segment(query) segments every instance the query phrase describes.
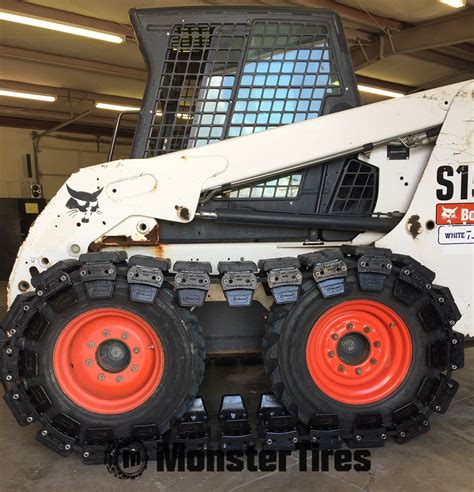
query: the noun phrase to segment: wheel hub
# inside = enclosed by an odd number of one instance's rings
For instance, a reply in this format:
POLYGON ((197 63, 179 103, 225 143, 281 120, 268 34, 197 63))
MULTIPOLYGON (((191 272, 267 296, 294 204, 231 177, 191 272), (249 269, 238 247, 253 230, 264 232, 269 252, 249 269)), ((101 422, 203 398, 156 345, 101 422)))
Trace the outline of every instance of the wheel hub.
POLYGON ((337 355, 341 361, 349 365, 356 365, 361 363, 366 360, 370 352, 370 344, 366 337, 358 333, 352 333, 343 336, 337 345, 337 355))
POLYGON ((126 344, 119 340, 108 340, 101 343, 98 348, 95 355, 96 360, 99 366, 106 371, 112 373, 120 372, 126 369, 130 363, 131 358, 131 354, 130 350, 126 344))
POLYGON ((92 412, 100 414, 120 414, 134 409, 146 402, 157 389, 164 371, 164 358, 162 345, 156 331, 141 317, 131 312, 115 308, 105 308, 87 311, 72 319, 61 332, 56 342, 53 353, 53 369, 58 384, 67 397, 77 405, 92 412))
POLYGON ((365 300, 344 301, 328 310, 316 323, 310 333, 306 348, 306 357, 309 373, 315 384, 330 397, 341 402, 354 405, 374 403, 386 397, 399 387, 407 375, 410 366, 412 354, 412 344, 408 328, 402 319, 391 309, 380 302, 365 300))

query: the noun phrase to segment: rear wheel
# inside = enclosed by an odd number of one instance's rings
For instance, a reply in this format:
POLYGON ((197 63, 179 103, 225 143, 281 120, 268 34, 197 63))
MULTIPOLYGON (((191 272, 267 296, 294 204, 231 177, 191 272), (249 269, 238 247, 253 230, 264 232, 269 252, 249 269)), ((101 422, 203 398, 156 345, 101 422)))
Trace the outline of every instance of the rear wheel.
POLYGON ((128 265, 125 261, 115 264, 116 276, 109 298, 92 295, 85 282, 81 282, 80 265, 69 270, 70 286, 45 300, 46 295, 19 297, 15 304, 27 306, 27 312, 35 314, 10 338, 14 359, 10 361, 10 372, 19 374, 14 386, 21 401, 32 411, 25 423, 38 419, 47 431, 40 435, 45 438, 57 431, 56 441, 64 436, 63 444, 44 442, 53 447, 72 443, 80 449, 87 445, 106 445, 118 439, 135 437, 144 441, 153 440, 169 429, 171 424, 183 414, 196 395, 204 373, 204 342, 195 314, 178 306, 171 290, 163 286, 152 303, 132 301, 127 280, 128 265))
POLYGON ((410 261, 424 269, 408 257, 399 257, 393 263, 393 270, 383 273, 383 282, 378 290, 364 290, 358 267, 358 255, 346 255, 347 276, 344 280, 345 291, 326 298, 313 280, 306 281, 302 287, 304 293, 297 304, 272 307, 267 323, 264 345, 264 363, 275 393, 285 407, 302 421, 308 424, 315 415, 326 414, 337 415, 343 433, 351 433, 359 414, 379 414, 385 428, 394 425, 393 413, 409 404, 414 404, 420 412, 431 411, 426 406, 426 399, 420 388, 428 381, 438 381, 443 364, 433 363, 428 354, 436 344, 446 346, 451 342, 449 323, 435 310, 431 309, 433 302, 444 302, 444 298, 435 294, 440 290, 446 298, 446 304, 453 302, 448 290, 431 285, 431 279, 418 290, 400 284, 400 269, 396 264, 410 261))

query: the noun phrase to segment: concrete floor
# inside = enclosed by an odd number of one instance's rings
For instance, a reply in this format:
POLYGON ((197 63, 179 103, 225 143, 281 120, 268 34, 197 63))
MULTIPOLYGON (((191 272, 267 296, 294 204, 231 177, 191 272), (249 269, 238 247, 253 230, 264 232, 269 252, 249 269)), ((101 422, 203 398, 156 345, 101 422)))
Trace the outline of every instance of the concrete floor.
MULTIPOLYGON (((104 466, 84 466, 76 453, 65 460, 33 440, 38 428, 34 425, 24 428, 18 426, 4 403, 0 401, 0 490, 60 490, 64 491, 87 490, 216 490, 220 491, 249 490, 291 490, 352 491, 357 490, 386 491, 399 490, 474 491, 474 348, 466 351, 466 367, 455 375, 461 386, 447 415, 430 417, 432 431, 402 446, 389 441, 384 448, 372 450, 370 472, 335 472, 331 465, 329 472, 300 472, 296 453, 288 459, 289 466, 286 473, 243 472, 237 473, 156 472, 152 462, 142 477, 132 482, 121 481, 109 475, 104 466)), ((221 394, 231 392, 243 392, 251 412, 256 409, 256 401, 259 393, 267 388, 267 383, 261 366, 238 366, 211 366, 201 392, 206 397, 212 386, 221 394)), ((5 305, 5 284, 0 282, 0 318, 5 305)), ((208 406, 211 413, 216 413, 219 402, 215 397, 208 406)))

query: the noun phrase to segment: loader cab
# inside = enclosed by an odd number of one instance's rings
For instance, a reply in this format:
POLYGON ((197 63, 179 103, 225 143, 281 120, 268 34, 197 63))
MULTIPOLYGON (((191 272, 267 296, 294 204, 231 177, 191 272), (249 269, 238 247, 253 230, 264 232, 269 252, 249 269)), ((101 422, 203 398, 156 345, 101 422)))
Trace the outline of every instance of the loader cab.
MULTIPOLYGON (((354 107, 360 104, 356 83, 341 22, 337 14, 324 10, 304 10, 300 9, 220 7, 195 9, 186 8, 131 10, 130 15, 140 47, 148 68, 148 80, 131 152, 131 158, 148 158, 266 130, 354 107)), ((235 209, 322 214, 370 215, 375 205, 377 190, 377 168, 354 159, 340 159, 234 189, 227 189, 202 199, 200 210, 235 209)), ((191 224, 160 223, 160 237, 163 242, 278 240, 351 240, 358 231, 326 231, 288 227, 217 224, 194 220, 191 224)), ((317 145, 317 134, 312 144, 317 145)))

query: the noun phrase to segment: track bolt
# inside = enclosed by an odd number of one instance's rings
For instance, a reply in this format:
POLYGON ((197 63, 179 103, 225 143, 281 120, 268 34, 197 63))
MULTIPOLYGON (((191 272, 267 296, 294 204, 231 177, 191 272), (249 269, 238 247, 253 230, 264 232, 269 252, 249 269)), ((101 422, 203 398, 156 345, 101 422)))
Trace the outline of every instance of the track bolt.
POLYGON ((455 338, 452 339, 452 344, 455 345, 457 344, 457 339, 455 338))
POLYGON ((119 376, 117 378, 116 376, 116 380, 119 384, 120 383, 123 381, 123 377, 119 376))
POLYGON ((66 275, 62 275, 61 277, 60 275, 60 280, 61 282, 65 282, 67 280, 67 276, 66 275))
POLYGON ((27 421, 28 423, 32 423, 33 421, 33 417, 29 416, 28 418, 27 416, 27 421))
POLYGON ((41 290, 37 290, 36 294, 40 297, 44 295, 44 292, 41 290))
POLYGON ((48 433, 48 431, 47 430, 43 430, 41 433, 42 436, 46 436, 48 433))
POLYGON ((336 354, 332 351, 329 351, 328 353, 328 357, 333 358, 335 355, 336 354))
POLYGON ((450 326, 454 326, 455 325, 455 321, 454 320, 450 320, 449 322, 450 326))
POLYGON ((356 435, 355 437, 356 441, 361 441, 362 439, 363 438, 359 435, 356 435))
POLYGON ((382 440, 386 440, 387 439, 387 435, 385 433, 381 434, 381 436, 382 440))
POLYGON ((444 303, 445 299, 443 297, 439 297, 438 300, 440 303, 444 303))
POLYGON ((11 337, 12 336, 16 334, 16 329, 11 329, 9 333, 10 333, 11 337))
POLYGON ((121 336, 122 336, 123 339, 128 339, 128 335, 129 336, 127 332, 123 332, 121 336))
POLYGON ((87 451, 83 453, 83 457, 86 458, 88 458, 90 456, 89 451, 88 453, 87 451))
POLYGON ((360 263, 361 267, 365 267, 366 266, 366 262, 362 262, 360 263))
POLYGON ((294 437, 292 441, 294 442, 292 443, 296 443, 294 444, 298 443, 298 438, 296 437, 294 437))
POLYGON ((431 284, 426 284, 425 288, 428 290, 430 290, 432 288, 431 284))
POLYGON ((313 436, 312 439, 313 442, 316 442, 317 440, 316 436, 313 436))
POLYGON ((451 369, 453 370, 457 370, 457 365, 453 364, 452 363, 451 369))
POLYGON ((108 330, 104 330, 102 333, 103 337, 107 337, 109 336, 109 332, 108 330))
POLYGON ((379 341, 375 341, 374 343, 374 347, 378 347, 376 348, 380 347, 381 343, 379 341))
POLYGON ((100 380, 100 381, 104 380, 105 377, 104 374, 100 373, 97 375, 98 380, 100 380))
POLYGON ((399 435, 402 439, 403 438, 406 436, 406 433, 402 431, 402 432, 399 433, 399 435))
POLYGON ((441 410, 441 405, 440 407, 439 405, 435 407, 435 410, 438 412, 442 411, 441 410))
POLYGON ((92 349, 93 347, 94 349, 95 343, 93 341, 89 341, 88 343, 88 347, 92 349))
POLYGON ((131 370, 133 371, 131 372, 136 372, 138 370, 138 366, 136 365, 132 365, 131 370))
POLYGON ((429 421, 428 420, 424 420, 423 423, 424 426, 428 426, 429 425, 429 421))
POLYGON ((83 269, 83 270, 80 271, 80 275, 82 276, 86 276, 87 275, 87 271, 83 269))
POLYGON ((352 323, 348 323, 346 326, 347 330, 351 330, 353 329, 353 325, 352 323))
POLYGON ((377 361, 375 358, 371 358, 373 359, 370 359, 370 363, 373 365, 376 365, 377 361))
POLYGON ((333 333, 331 337, 333 340, 337 340, 338 339, 338 335, 335 333, 334 334, 333 333))
POLYGON ((341 364, 338 368, 339 373, 340 372, 343 372, 345 369, 346 368, 342 365, 341 364))
POLYGON ((405 276, 409 276, 411 272, 409 271, 411 270, 405 269, 403 272, 405 276))
POLYGON ((361 375, 362 374, 362 370, 361 368, 357 368, 355 372, 356 372, 357 375, 361 375))
POLYGON ((14 393, 12 397, 14 400, 18 400, 19 399, 19 395, 15 393, 15 395, 14 393))
POLYGON ((25 312, 29 311, 30 307, 29 305, 25 305, 23 308, 23 309, 25 312))
POLYGON ((392 265, 389 263, 388 262, 386 267, 389 271, 390 270, 392 269, 392 265))
POLYGON ((7 375, 6 377, 6 381, 11 381, 12 380, 12 376, 11 375, 7 375))
POLYGON ((64 447, 65 450, 70 450, 71 449, 71 445, 70 444, 66 444, 64 447))
POLYGON ((86 366, 90 366, 88 367, 92 366, 92 362, 93 363, 91 359, 87 359, 85 362, 86 366))
POLYGON ((395 326, 395 322, 391 321, 393 322, 390 322, 389 326, 390 328, 394 328, 395 326))
POLYGON ((6 351, 7 354, 10 355, 12 354, 13 350, 11 348, 7 348, 6 351))
POLYGON ((140 352, 140 348, 139 347, 135 347, 133 350, 134 353, 137 354, 140 352))
POLYGON ((267 439, 266 443, 268 444, 266 445, 271 445, 273 443, 272 439, 267 439))
POLYGON ((270 277, 270 280, 269 278, 270 282, 275 282, 275 277, 271 276, 273 277, 270 277))
POLYGON ((128 274, 129 277, 132 278, 134 277, 134 274, 131 270, 128 274))

